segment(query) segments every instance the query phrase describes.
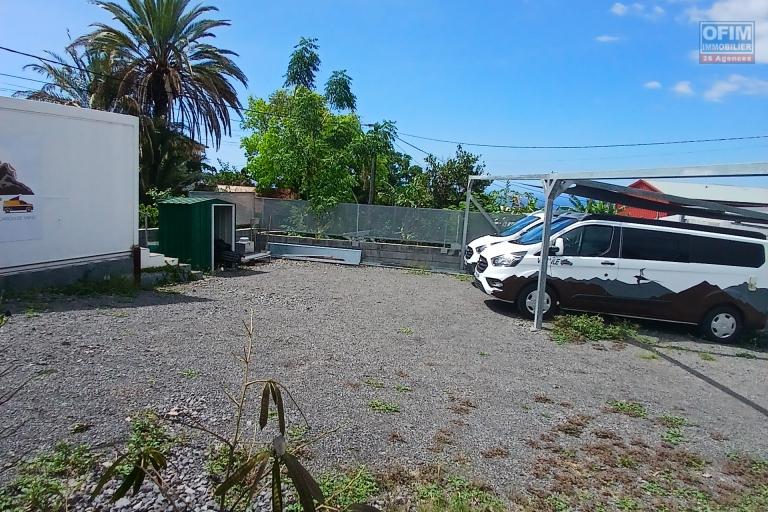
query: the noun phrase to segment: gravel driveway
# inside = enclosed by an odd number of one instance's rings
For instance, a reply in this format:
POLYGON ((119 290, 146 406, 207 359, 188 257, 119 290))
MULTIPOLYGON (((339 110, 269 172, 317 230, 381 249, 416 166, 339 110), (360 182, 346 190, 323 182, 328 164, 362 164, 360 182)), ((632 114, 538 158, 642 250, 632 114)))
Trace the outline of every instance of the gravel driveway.
POLYGON ((287 385, 309 419, 314 434, 336 429, 313 446, 309 465, 320 470, 363 463, 378 469, 436 461, 483 481, 504 495, 528 484, 535 451, 529 443, 573 414, 590 415, 593 426, 658 443, 659 426, 608 412, 604 406, 613 399, 643 403, 650 416, 669 414, 686 417, 688 446, 709 458, 721 458, 736 450, 767 457, 768 371, 765 353, 724 346, 705 344, 677 330, 653 332, 666 348, 657 350, 666 357, 647 359, 643 348, 612 343, 557 346, 546 332, 530 332, 530 323, 517 317, 511 307, 487 299, 469 284, 450 275, 416 273, 395 269, 278 261, 263 266, 174 287, 174 293, 143 292, 133 300, 106 297, 42 299, 43 304, 10 303, 13 314, 0 330, 2 360, 19 364, 18 378, 46 368, 56 371, 31 383, 4 407, 0 424, 26 422, 16 435, 0 443, 0 462, 64 439, 103 445, 121 441, 127 433, 126 416, 147 406, 161 411, 192 404, 213 425, 225 425, 232 412, 220 387, 236 388, 240 374, 233 354, 242 350, 245 320, 253 310, 258 355, 255 373, 287 385), (399 413, 375 412, 368 404, 372 400, 396 403, 399 413), (69 433, 76 423, 93 425, 86 433, 69 433), (702 360, 701 352, 713 353, 714 360, 702 360))

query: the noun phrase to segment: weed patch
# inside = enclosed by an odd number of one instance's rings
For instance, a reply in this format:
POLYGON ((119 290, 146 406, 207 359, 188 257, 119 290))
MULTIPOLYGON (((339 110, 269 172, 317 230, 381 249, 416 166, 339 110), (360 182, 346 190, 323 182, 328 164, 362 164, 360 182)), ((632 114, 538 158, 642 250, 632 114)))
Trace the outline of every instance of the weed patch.
POLYGON ((0 493, 0 509, 11 511, 35 511, 60 512, 68 509, 68 503, 74 493, 83 487, 87 475, 94 462, 93 456, 86 445, 76 446, 61 442, 51 452, 43 453, 19 466, 17 477, 5 488, 0 493))
POLYGON ((319 483, 324 495, 326 496, 326 505, 337 508, 341 510, 345 510, 352 505, 358 503, 364 503, 370 500, 379 490, 378 484, 372 473, 367 468, 362 467, 353 474, 341 473, 330 473, 323 476, 319 479, 319 483))
POLYGON ((645 360, 658 360, 659 356, 653 352, 648 351, 644 351, 640 353, 639 358, 645 360))
POLYGON ((408 393, 413 391, 414 390, 410 387, 406 385, 400 384, 396 384, 394 387, 395 390, 402 393, 408 393))
POLYGON ((610 412, 618 413, 637 418, 643 418, 647 417, 647 412, 643 405, 635 402, 619 401, 611 401, 607 403, 610 412))
POLYGON ((609 340, 622 341, 637 335, 637 326, 624 320, 621 320, 608 324, 602 316, 582 314, 580 315, 562 315, 555 318, 551 335, 558 344, 573 343, 583 343, 587 341, 602 341, 609 340))
POLYGON ((375 379, 371 378, 366 379, 362 382, 368 386, 372 388, 379 389, 384 387, 384 383, 375 379))
POLYGON ((474 278, 474 276, 469 274, 455 274, 454 277, 458 280, 464 282, 471 282, 474 278))
POLYGON ((681 429, 674 427, 672 428, 668 428, 661 436, 663 441, 668 444, 672 446, 677 446, 682 443, 686 441, 686 439, 681 429))
POLYGON ((710 362, 716 360, 715 355, 714 357, 711 353, 705 352, 700 352, 699 356, 701 360, 710 362))
POLYGON ((680 428, 688 425, 686 418, 676 416, 668 415, 664 415, 655 419, 656 423, 668 428, 680 428))
POLYGON ((414 332, 412 328, 408 327, 401 327, 398 331, 399 333, 407 335, 412 335, 414 332))
POLYGON ((376 412, 387 413, 396 413, 400 412, 400 407, 397 403, 393 402, 389 402, 377 399, 375 399, 368 402, 368 407, 372 410, 376 412))
POLYGON ((183 377, 188 379, 192 379, 196 378, 199 374, 199 372, 193 369, 185 369, 179 372, 179 374, 183 377))

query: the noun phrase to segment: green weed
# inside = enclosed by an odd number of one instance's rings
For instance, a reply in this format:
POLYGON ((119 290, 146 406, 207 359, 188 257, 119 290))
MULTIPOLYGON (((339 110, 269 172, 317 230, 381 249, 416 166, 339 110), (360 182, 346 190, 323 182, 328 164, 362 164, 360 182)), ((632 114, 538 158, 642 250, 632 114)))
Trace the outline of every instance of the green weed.
POLYGON ((365 467, 361 467, 353 474, 330 473, 323 476, 319 479, 319 483, 324 495, 327 497, 326 505, 343 510, 347 509, 351 505, 357 503, 363 503, 369 501, 372 497, 378 493, 378 485, 376 480, 370 471, 365 467))
POLYGON ((87 445, 72 445, 62 442, 54 447, 53 451, 41 454, 28 462, 24 462, 19 466, 17 477, 0 492, 0 509, 11 511, 35 511, 58 512, 67 510, 69 497, 84 485, 86 476, 95 461, 87 445))
POLYGON ((395 390, 399 392, 404 393, 413 392, 412 388, 406 385, 400 384, 396 384, 394 387, 395 390))
POLYGON ((701 360, 706 361, 715 361, 716 359, 711 353, 705 352, 701 352, 699 355, 701 360))
POLYGON ((469 274, 455 274, 455 278, 460 281, 465 282, 471 282, 474 278, 474 276, 469 274))
POLYGON ((500 512, 507 510, 506 506, 503 501, 489 491, 460 477, 449 477, 437 483, 420 484, 415 490, 416 497, 419 501, 419 506, 417 510, 427 512, 437 511, 446 512, 467 512, 471 511, 500 512))
POLYGON ((199 374, 199 372, 193 369, 185 369, 179 372, 179 374, 183 377, 187 378, 188 379, 192 379, 196 378, 199 374))
POLYGON ((300 424, 295 426, 291 427, 287 430, 287 436, 289 441, 296 442, 301 440, 305 438, 309 431, 309 429, 305 424, 300 424))
POLYGON ((427 268, 421 267, 416 267, 412 268, 409 268, 406 272, 407 274, 412 275, 424 276, 431 275, 431 273, 427 268))
POLYGON ((563 315, 556 317, 553 324, 552 335, 557 344, 562 344, 571 342, 582 343, 586 341, 624 340, 628 338, 632 338, 637 335, 637 326, 624 320, 620 320, 613 323, 606 323, 602 316, 583 314, 579 315, 563 315))
POLYGON ((489 353, 483 351, 479 351, 481 352, 478 352, 478 355, 482 357, 486 357, 489 356, 489 353))
POLYGON ((414 332, 412 328, 408 327, 402 327, 397 331, 399 332, 406 335, 412 335, 414 332))
POLYGON ((607 403, 611 412, 623 414, 631 417, 644 418, 648 415, 643 405, 635 402, 619 401, 611 401, 607 403))
POLYGON ((368 387, 379 389, 384 387, 384 383, 380 381, 376 380, 372 378, 367 379, 363 381, 368 387))
POLYGON ((375 399, 368 402, 368 407, 372 410, 376 412, 389 413, 396 413, 400 412, 400 407, 397 403, 393 402, 387 402, 379 399, 375 399))
POLYGON ((671 428, 678 428, 683 427, 689 425, 686 419, 682 417, 675 416, 669 415, 664 415, 657 418, 656 422, 666 427, 671 428))
POLYGON ((661 436, 663 441, 669 445, 676 446, 686 441, 686 439, 681 429, 672 427, 674 428, 668 428, 661 436))
MULTIPOLYGON (((735 357, 743 358, 748 359, 755 359, 758 357, 756 356, 750 352, 742 351, 741 351, 734 354, 735 357)), ((1 322, 0 325, 2 325, 1 322)))
POLYGON ((648 360, 658 360, 659 356, 653 352, 647 351, 642 351, 639 356, 641 359, 648 360))

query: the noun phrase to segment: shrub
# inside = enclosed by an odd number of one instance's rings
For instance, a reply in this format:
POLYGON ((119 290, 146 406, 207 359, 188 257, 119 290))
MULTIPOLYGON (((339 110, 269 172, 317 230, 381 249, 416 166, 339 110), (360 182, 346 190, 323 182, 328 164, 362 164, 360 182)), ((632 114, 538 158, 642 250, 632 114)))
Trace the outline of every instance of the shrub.
POLYGON ((619 341, 637 336, 637 326, 624 320, 617 321, 613 323, 606 323, 602 316, 581 314, 579 315, 561 315, 555 319, 552 332, 552 336, 558 344, 573 342, 615 340, 619 341))

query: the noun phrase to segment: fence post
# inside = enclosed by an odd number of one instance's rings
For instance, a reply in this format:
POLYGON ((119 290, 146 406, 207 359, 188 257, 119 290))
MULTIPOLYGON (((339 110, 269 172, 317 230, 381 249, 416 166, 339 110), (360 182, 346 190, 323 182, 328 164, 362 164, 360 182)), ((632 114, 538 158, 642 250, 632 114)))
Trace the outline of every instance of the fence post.
POLYGON ((472 184, 473 178, 471 175, 468 179, 468 181, 465 204, 465 210, 463 228, 462 242, 460 247, 459 270, 463 270, 464 266, 463 257, 464 248, 467 242, 467 234, 471 199, 472 197, 472 184))

